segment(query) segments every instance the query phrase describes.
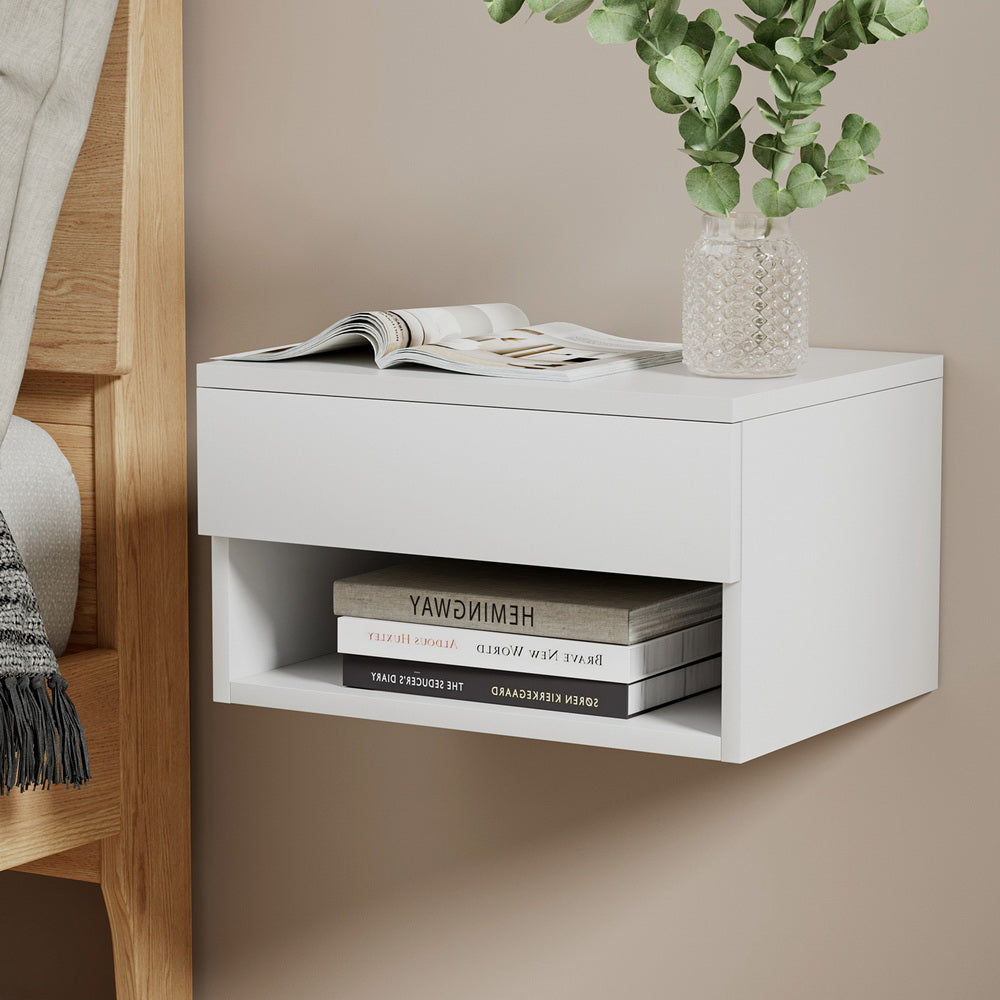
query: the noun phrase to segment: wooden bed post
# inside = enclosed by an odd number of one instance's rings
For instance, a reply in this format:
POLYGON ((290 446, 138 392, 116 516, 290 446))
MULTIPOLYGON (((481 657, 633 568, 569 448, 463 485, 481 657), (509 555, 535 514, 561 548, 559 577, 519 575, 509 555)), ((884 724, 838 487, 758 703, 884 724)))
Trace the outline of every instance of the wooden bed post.
POLYGON ((181 0, 121 0, 86 140, 68 189, 42 289, 25 379, 16 411, 50 431, 70 461, 81 489, 83 520, 80 587, 69 654, 59 661, 86 724, 95 778, 84 790, 54 789, 0 800, 0 869, 15 867, 41 874, 101 883, 110 919, 119 1000, 190 1000, 192 994, 190 854, 189 681, 187 575, 181 0))
POLYGON ((98 592, 114 591, 116 599, 98 605, 98 642, 118 649, 121 662, 122 825, 120 834, 103 842, 101 882, 112 929, 118 1000, 188 1000, 191 996, 190 808, 185 397, 181 0, 130 0, 128 14, 129 51, 126 106, 119 325, 129 370, 124 375, 98 378, 95 393, 95 458, 98 482, 98 538, 114 539, 105 549, 98 542, 98 592))

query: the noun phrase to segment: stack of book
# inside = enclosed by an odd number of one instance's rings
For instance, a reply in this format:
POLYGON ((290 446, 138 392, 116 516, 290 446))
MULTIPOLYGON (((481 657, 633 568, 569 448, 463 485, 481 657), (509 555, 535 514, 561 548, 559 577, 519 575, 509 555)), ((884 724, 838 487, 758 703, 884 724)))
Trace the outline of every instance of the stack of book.
POLYGON ((338 651, 343 654, 344 686, 624 719, 720 686, 722 586, 697 582, 437 559, 416 559, 334 582, 334 611, 338 618, 338 651))

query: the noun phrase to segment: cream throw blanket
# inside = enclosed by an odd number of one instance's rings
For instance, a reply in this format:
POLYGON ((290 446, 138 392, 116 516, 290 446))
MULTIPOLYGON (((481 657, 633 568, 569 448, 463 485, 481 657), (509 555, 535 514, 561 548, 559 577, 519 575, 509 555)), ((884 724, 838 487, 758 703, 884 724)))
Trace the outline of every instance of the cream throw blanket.
MULTIPOLYGON (((24 369, 41 283, 62 201, 85 134, 118 0, 0 0, 0 443, 6 433, 24 369)), ((34 594, 7 523, 0 514, 0 793, 58 783, 81 785, 90 777, 82 730, 46 638, 34 594)))

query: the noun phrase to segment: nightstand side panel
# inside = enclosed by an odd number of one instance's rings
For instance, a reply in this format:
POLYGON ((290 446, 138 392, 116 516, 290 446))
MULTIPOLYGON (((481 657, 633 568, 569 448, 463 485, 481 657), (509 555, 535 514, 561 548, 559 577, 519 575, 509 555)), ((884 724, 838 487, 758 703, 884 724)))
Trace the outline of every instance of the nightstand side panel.
POLYGON ((727 633, 740 638, 726 653, 723 683, 723 759, 742 762, 936 689, 938 672, 942 381, 933 380, 743 423, 742 575, 726 594, 727 633))

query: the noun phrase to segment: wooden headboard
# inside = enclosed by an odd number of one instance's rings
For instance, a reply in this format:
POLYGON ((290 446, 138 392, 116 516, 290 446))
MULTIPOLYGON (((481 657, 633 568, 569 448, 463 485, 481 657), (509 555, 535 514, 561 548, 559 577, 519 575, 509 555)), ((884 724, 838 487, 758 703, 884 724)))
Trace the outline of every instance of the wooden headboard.
POLYGON ((95 475, 95 397, 98 387, 94 376, 120 375, 129 369, 134 323, 124 307, 134 292, 135 271, 129 266, 136 227, 129 214, 135 212, 135 199, 129 196, 126 171, 130 4, 122 2, 114 25, 86 139, 66 194, 45 274, 25 374, 15 413, 39 424, 52 435, 72 465, 80 488, 83 517, 80 586, 69 652, 97 647, 97 545, 95 475))
POLYGON ((138 123, 128 121, 139 109, 127 102, 132 74, 139 68, 129 63, 129 30, 136 25, 129 9, 135 5, 122 0, 112 33, 94 105, 90 126, 65 198, 46 271, 30 348, 28 367, 30 371, 98 375, 121 374, 129 369, 135 317, 127 307, 135 289, 135 273, 128 260, 135 249, 137 192, 130 189, 130 178, 139 165, 125 161, 138 152, 129 140, 138 123))
POLYGON ((184 351, 181 0, 121 0, 88 131, 62 210, 45 277, 26 371, 15 413, 41 425, 53 436, 71 463, 81 490, 83 521, 80 585, 70 649, 60 662, 88 734, 94 779, 84 790, 51 789, 0 800, 0 866, 101 883, 112 929, 119 997, 190 998, 190 912, 185 375, 184 351))

